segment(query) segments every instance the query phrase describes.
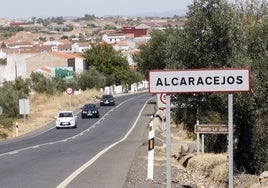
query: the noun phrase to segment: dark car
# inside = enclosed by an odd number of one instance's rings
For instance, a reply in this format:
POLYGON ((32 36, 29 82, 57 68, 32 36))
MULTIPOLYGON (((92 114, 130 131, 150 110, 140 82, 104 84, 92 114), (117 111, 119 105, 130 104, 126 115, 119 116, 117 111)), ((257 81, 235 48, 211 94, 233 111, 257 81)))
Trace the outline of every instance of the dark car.
POLYGON ((109 94, 104 94, 106 95, 103 95, 100 101, 100 106, 114 106, 115 104, 115 97, 114 99, 113 95, 109 94))
POLYGON ((100 116, 99 111, 99 107, 95 104, 86 104, 80 109, 82 109, 81 114, 81 118, 88 118, 86 117, 99 118, 100 116))

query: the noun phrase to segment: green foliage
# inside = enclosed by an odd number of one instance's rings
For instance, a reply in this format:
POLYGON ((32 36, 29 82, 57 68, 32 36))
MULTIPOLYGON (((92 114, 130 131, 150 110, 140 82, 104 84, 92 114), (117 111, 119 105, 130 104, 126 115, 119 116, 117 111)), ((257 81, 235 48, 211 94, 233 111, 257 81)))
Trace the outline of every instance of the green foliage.
POLYGON ((97 89, 104 87, 106 84, 104 75, 102 75, 98 70, 97 72, 96 68, 92 67, 87 71, 83 72, 78 78, 78 86, 83 90, 94 88, 98 88, 97 89))
POLYGON ((5 58, 0 58, 0 65, 6 65, 7 63, 7 59, 5 58))
POLYGON ((147 78, 148 76, 148 70, 160 69, 164 69, 166 67, 166 63, 165 61, 167 58, 165 48, 166 50, 166 45, 169 32, 169 29, 168 31, 164 30, 165 31, 157 30, 153 30, 151 33, 151 38, 148 44, 140 46, 140 53, 134 55, 133 58, 135 62, 138 62, 138 70, 142 72, 147 78))
POLYGON ((268 133, 268 121, 267 119, 263 119, 254 126, 253 131, 253 136, 252 140, 251 145, 253 156, 253 160, 250 161, 251 167, 253 170, 255 172, 259 174, 263 172, 268 170, 268 141, 267 137, 268 133))
POLYGON ((66 35, 64 35, 60 38, 63 39, 67 39, 70 38, 66 35))
POLYGON ((244 64, 251 67, 251 94, 237 94, 237 98, 234 104, 236 109, 240 109, 235 114, 235 123, 237 126, 236 136, 238 139, 236 154, 235 159, 236 165, 239 170, 245 170, 251 173, 260 173, 263 169, 267 169, 267 154, 268 150, 267 141, 268 137, 263 137, 262 132, 267 133, 266 129, 267 125, 265 117, 268 115, 268 104, 267 97, 268 83, 267 85, 268 77, 268 73, 267 69, 268 65, 267 47, 268 45, 267 34, 268 18, 267 20, 268 10, 267 2, 258 2, 253 0, 241 6, 242 8, 237 10, 239 13, 237 19, 243 32, 239 32, 240 44, 236 46, 241 46, 245 48, 239 48, 239 57, 243 58, 244 64))
POLYGON ((86 59, 89 66, 93 66, 94 67, 100 72, 108 77, 114 77, 113 83, 111 85, 116 83, 121 84, 126 82, 130 70, 129 67, 127 60, 121 53, 113 49, 112 45, 105 43, 104 43, 96 45, 92 45, 92 48, 89 50, 84 52, 84 55, 86 59))
MULTIPOLYGON (((235 163, 238 170, 245 170, 251 173, 258 173, 267 168, 267 155, 268 151, 267 142, 268 138, 262 135, 263 131, 267 135, 265 119, 268 114, 268 102, 267 98, 268 84, 268 58, 267 54, 268 46, 268 2, 253 0, 234 6, 228 5, 226 1, 220 0, 196 0, 189 7, 189 11, 187 15, 188 20, 182 30, 178 30, 166 29, 166 31, 157 31, 147 45, 140 48, 140 52, 134 58, 138 63, 138 67, 145 75, 149 69, 165 69, 169 68, 176 69, 206 68, 251 67, 251 93, 236 93, 234 96, 234 124, 236 125, 234 137, 238 140, 235 150, 235 163)), ((226 94, 178 94, 174 96, 173 102, 177 107, 174 111, 175 123, 183 123, 188 131, 192 132, 197 118, 202 123, 216 123, 227 124, 227 98, 226 94)), ((209 141, 206 146, 207 151, 221 152, 226 150, 226 137, 219 135, 208 136, 209 141)))
POLYGON ((80 21, 86 20, 87 21, 93 21, 97 18, 96 17, 94 14, 90 15, 91 14, 85 14, 84 17, 76 19, 75 21, 79 22, 80 21))
POLYGON ((27 83, 22 81, 20 78, 15 84, 11 82, 4 83, 3 87, 0 88, 0 105, 3 109, 3 116, 7 117, 8 118, 12 118, 19 117, 19 99, 27 97, 28 93, 28 89, 27 88, 29 87, 27 83))
POLYGON ((228 6, 226 2, 221 0, 198 0, 189 6, 189 11, 187 14, 188 20, 184 27, 184 28, 180 37, 180 45, 182 45, 178 50, 181 60, 184 68, 208 68, 231 67, 231 66, 228 60, 232 55, 233 40, 229 37, 232 31, 232 15, 233 17, 232 9, 228 6))
POLYGON ((116 26, 112 25, 108 25, 110 24, 106 25, 105 25, 103 29, 106 30, 115 30, 116 28, 116 26))
POLYGON ((63 79, 55 77, 56 78, 49 79, 47 78, 43 75, 39 73, 34 73, 34 71, 31 75, 32 86, 33 90, 40 93, 44 93, 50 95, 56 94, 56 93, 64 91, 66 89, 67 85, 63 79))
MULTIPOLYGON (((3 114, 5 115, 1 115, 0 118, 0 126, 2 126, 4 128, 11 129, 13 125, 13 118, 7 117, 7 114, 3 114)), ((4 138, 6 138, 4 137, 8 135, 6 135, 0 132, 0 137, 4 138)))
POLYGON ((130 85, 134 83, 137 83, 143 80, 144 80, 144 78, 143 74, 139 72, 134 70, 130 70, 128 77, 126 81, 126 84, 130 85))

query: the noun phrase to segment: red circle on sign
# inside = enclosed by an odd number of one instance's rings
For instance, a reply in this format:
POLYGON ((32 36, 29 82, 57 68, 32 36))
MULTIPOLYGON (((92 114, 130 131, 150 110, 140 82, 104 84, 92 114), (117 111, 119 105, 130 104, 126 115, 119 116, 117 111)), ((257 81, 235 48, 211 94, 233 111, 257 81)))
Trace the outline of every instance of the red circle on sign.
POLYGON ((66 93, 70 95, 74 92, 73 88, 69 87, 66 89, 66 93))
POLYGON ((160 95, 160 101, 164 104, 166 104, 165 98, 166 94, 162 93, 160 95))

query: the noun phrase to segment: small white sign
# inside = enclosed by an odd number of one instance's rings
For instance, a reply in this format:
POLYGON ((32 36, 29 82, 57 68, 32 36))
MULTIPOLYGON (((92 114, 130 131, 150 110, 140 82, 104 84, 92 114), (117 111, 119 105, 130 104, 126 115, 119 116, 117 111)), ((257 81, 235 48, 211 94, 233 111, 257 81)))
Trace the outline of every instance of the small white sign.
POLYGON ((243 69, 205 69, 167 70, 153 70, 149 72, 149 93, 187 93, 210 92, 235 92, 250 91, 250 83, 249 68, 243 69))
POLYGON ((19 113, 23 115, 26 114, 30 114, 30 104, 29 99, 19 99, 19 113))

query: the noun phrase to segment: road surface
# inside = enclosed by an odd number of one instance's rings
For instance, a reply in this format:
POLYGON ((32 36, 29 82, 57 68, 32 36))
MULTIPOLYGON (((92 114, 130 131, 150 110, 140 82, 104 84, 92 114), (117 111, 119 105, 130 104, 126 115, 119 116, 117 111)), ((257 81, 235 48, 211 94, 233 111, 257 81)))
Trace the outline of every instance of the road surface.
POLYGON ((78 113, 78 129, 55 129, 54 122, 39 130, 13 140, 4 141, 0 142, 0 188, 26 188, 73 187, 103 187, 116 188, 123 187, 129 169, 137 148, 141 145, 144 139, 142 139, 147 132, 148 124, 150 120, 150 114, 154 114, 154 104, 150 104, 146 101, 153 99, 151 95, 146 93, 127 95, 116 98, 117 102, 116 106, 108 107, 101 107, 100 112, 102 116, 98 119, 81 119, 78 113))

